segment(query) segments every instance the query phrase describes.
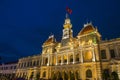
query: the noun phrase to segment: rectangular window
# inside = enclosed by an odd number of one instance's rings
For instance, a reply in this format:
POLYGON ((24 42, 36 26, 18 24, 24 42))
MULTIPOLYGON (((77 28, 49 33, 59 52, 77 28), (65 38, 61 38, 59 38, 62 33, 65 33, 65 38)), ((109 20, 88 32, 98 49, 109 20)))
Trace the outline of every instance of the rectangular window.
POLYGON ((101 59, 107 59, 106 54, 106 50, 101 50, 101 59))
POLYGON ((114 49, 111 49, 110 52, 111 58, 115 58, 115 54, 114 49))

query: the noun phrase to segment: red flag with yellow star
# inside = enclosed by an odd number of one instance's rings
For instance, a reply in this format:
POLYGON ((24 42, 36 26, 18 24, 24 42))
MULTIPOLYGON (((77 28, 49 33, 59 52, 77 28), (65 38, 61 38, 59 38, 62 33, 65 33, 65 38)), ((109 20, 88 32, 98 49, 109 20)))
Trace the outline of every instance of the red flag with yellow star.
POLYGON ((72 13, 72 9, 71 9, 68 7, 66 7, 66 11, 70 14, 72 13))

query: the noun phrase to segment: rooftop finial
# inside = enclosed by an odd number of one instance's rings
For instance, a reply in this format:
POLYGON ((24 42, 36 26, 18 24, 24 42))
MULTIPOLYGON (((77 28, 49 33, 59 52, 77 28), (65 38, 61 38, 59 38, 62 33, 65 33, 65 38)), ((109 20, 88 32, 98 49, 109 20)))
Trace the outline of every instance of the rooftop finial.
POLYGON ((49 38, 53 38, 54 36, 54 35, 51 31, 49 38))
POLYGON ((96 31, 98 31, 97 25, 96 27, 96 31))
POLYGON ((88 22, 88 18, 86 19, 87 23, 86 24, 90 23, 88 22))

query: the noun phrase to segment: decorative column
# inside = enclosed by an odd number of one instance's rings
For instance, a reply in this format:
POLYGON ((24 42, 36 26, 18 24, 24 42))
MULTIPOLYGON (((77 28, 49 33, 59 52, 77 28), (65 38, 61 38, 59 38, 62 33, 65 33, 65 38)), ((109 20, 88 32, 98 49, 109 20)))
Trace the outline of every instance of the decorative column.
POLYGON ((53 55, 51 55, 50 64, 51 65, 53 65, 53 57, 52 59, 53 55))
POLYGON ((107 44, 106 49, 107 59, 110 60, 111 56, 110 55, 109 46, 107 44))
POLYGON ((43 61, 43 55, 42 57, 42 64, 40 65, 44 65, 43 64, 44 59, 43 61))
POLYGON ((69 64, 69 57, 67 52, 67 64, 69 64))
POLYGON ((81 63, 83 63, 83 54, 81 49, 81 63))
POLYGON ((61 57, 61 66, 63 63, 63 54, 61 57))
POLYGON ((95 61, 95 57, 94 48, 92 50, 92 54, 93 56, 92 61, 96 62, 95 61))
POLYGON ((50 55, 48 53, 48 61, 47 66, 49 66, 50 62, 50 55))
POLYGON ((118 64, 115 66, 117 67, 117 71, 119 79, 120 79, 120 65, 118 64))
POLYGON ((34 71, 33 78, 36 80, 37 71, 35 66, 34 71))
POLYGON ((114 46, 115 50, 115 54, 116 52, 115 57, 118 58, 119 56, 118 51, 118 47, 116 43, 114 46))
POLYGON ((57 58, 57 54, 56 57, 56 65, 58 64, 57 61, 58 62, 57 58))
POLYGON ((75 54, 73 52, 73 65, 75 62, 75 54))

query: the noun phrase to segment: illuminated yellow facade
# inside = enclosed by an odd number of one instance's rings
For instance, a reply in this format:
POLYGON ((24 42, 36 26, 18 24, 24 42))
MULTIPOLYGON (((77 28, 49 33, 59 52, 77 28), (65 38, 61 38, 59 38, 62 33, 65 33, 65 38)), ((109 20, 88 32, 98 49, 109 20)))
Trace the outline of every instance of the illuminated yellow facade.
POLYGON ((63 79, 64 80, 102 80, 102 78, 106 79, 111 78, 114 78, 114 75, 117 75, 120 80, 120 40, 119 38, 111 40, 107 40, 103 41, 101 40, 101 36, 97 29, 90 23, 85 24, 81 31, 80 31, 76 37, 73 37, 73 34, 72 25, 70 20, 67 16, 63 25, 63 33, 62 37, 61 42, 57 42, 54 36, 54 35, 49 36, 49 38, 43 43, 42 48, 42 52, 40 55, 28 57, 20 59, 19 60, 18 65, 18 69, 16 73, 17 78, 18 77, 22 77, 24 76, 29 79, 32 78, 37 79, 37 77, 44 79, 59 80, 63 79))

